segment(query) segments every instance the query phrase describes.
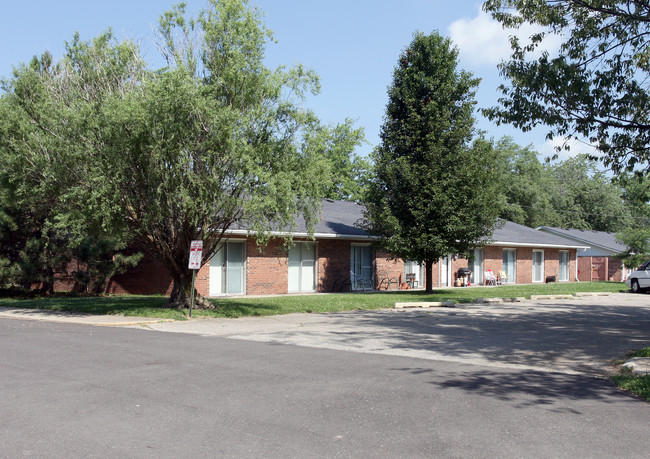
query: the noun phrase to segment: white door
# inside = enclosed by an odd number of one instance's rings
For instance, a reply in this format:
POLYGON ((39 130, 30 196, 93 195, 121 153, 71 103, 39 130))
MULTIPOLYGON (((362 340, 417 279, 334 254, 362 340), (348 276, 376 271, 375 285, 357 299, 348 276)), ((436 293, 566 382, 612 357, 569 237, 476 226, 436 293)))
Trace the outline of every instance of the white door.
POLYGON ((483 280, 484 258, 483 249, 474 249, 473 254, 471 270, 470 280, 473 285, 483 285, 483 280))
POLYGON ((449 273, 450 265, 449 261, 449 257, 444 257, 440 259, 439 268, 440 269, 439 276, 439 286, 444 287, 449 286, 449 280, 450 278, 449 273))
POLYGON ((506 273, 507 279, 506 283, 516 283, 516 249, 503 249, 503 259, 502 270, 506 273))
POLYGON ((297 242, 289 250, 288 292, 313 292, 315 288, 316 257, 315 252, 316 247, 314 243, 302 242, 297 242))
POLYGON ((558 281, 568 281, 570 277, 569 270, 570 262, 570 256, 568 251, 559 251, 559 270, 558 281))
POLYGON ((533 282, 544 282, 544 252, 541 250, 533 250, 532 256, 533 254, 532 278, 533 282))

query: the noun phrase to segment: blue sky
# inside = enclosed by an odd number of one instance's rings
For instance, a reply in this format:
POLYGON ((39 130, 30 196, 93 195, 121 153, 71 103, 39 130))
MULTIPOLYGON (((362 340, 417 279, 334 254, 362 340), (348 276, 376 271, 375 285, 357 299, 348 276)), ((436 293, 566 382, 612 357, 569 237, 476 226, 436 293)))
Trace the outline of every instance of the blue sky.
MULTIPOLYGON (((477 95, 478 107, 485 107, 495 104, 498 96, 496 89, 500 81, 496 64, 508 55, 507 34, 480 9, 482 1, 458 0, 451 2, 443 0, 250 0, 264 12, 266 26, 274 32, 278 44, 270 44, 267 50, 268 66, 302 64, 315 70, 321 77, 322 93, 306 102, 325 123, 338 123, 349 117, 365 130, 368 143, 357 151, 367 155, 379 141, 379 132, 387 100, 386 90, 391 82, 393 69, 400 53, 410 42, 415 31, 429 33, 435 30, 453 40, 460 49, 460 67, 483 79, 477 95)), ((9 77, 12 67, 48 49, 57 59, 62 55, 65 41, 69 41, 76 30, 83 39, 91 39, 110 26, 119 38, 126 37, 138 40, 152 62, 158 54, 153 42, 152 28, 157 22, 158 16, 176 2, 161 0, 114 0, 101 2, 72 0, 26 0, 16 2, 4 0, 0 22, 0 76, 9 77)), ((543 155, 553 154, 552 144, 545 140, 543 128, 526 134, 508 126, 497 126, 479 116, 479 127, 496 139, 509 134, 521 145, 532 145, 543 155)), ((188 11, 195 13, 206 5, 205 0, 188 0, 188 11)))

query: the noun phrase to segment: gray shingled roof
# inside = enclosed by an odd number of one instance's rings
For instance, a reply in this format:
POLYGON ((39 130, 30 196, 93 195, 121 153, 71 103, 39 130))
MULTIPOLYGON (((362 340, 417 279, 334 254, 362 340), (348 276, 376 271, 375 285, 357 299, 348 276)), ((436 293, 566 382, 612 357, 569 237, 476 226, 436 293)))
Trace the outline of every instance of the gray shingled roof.
POLYGON ((509 221, 505 221, 501 226, 496 228, 493 235, 491 245, 533 246, 542 247, 586 248, 588 248, 588 244, 578 243, 572 240, 556 235, 541 231, 509 221))
MULTIPOLYGON (((337 201, 326 199, 322 201, 321 218, 319 222, 315 225, 314 232, 318 234, 328 235, 368 237, 366 231, 355 226, 363 219, 363 214, 364 206, 355 202, 337 201)), ((301 233, 306 232, 306 226, 303 219, 298 219, 296 232, 301 233)))
POLYGON ((607 249, 619 253, 627 250, 627 247, 617 241, 614 233, 590 230, 572 229, 542 226, 539 230, 550 234, 554 234, 574 240, 587 245, 607 249))
MULTIPOLYGON (((368 239, 370 234, 357 226, 363 219, 364 206, 355 202, 339 201, 325 199, 322 203, 319 222, 315 225, 314 234, 317 238, 331 238, 368 239)), ((531 228, 511 222, 502 220, 500 226, 496 228, 489 244, 514 247, 550 247, 588 249, 589 244, 531 228)), ((297 227, 292 232, 296 235, 307 234, 307 229, 303 218, 297 218, 296 223, 297 227)), ((233 232, 243 231, 245 230, 233 228, 233 232)))
MULTIPOLYGON (((368 234, 364 230, 356 227, 363 218, 364 205, 351 202, 328 200, 323 200, 320 220, 315 229, 316 235, 330 235, 334 237, 354 237, 367 238, 368 234)), ((526 246, 545 247, 581 248, 588 248, 587 244, 581 244, 562 237, 540 231, 508 221, 503 221, 502 225, 496 229, 492 238, 492 245, 526 246)), ((298 221, 298 233, 306 232, 304 221, 298 221)))

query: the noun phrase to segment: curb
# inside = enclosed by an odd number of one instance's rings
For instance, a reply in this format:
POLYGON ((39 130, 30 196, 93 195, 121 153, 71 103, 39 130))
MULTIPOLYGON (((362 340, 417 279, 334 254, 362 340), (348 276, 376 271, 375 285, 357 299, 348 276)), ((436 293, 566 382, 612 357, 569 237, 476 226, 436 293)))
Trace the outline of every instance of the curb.
POLYGON ((478 304, 488 304, 509 303, 515 303, 522 302, 526 300, 524 297, 507 297, 503 298, 479 298, 473 303, 478 304))
POLYGON ((455 307, 456 303, 447 301, 445 302, 405 302, 395 303, 394 307, 395 309, 418 308, 443 307, 455 307))
MULTIPOLYGON (((611 292, 577 292, 574 294, 544 295, 531 295, 530 300, 534 301, 537 300, 574 299, 585 297, 610 296, 611 292)), ((422 308, 439 307, 454 307, 458 304, 450 301, 442 302, 411 302, 395 303, 394 309, 422 308)), ((465 304, 488 304, 511 303, 518 303, 526 301, 526 297, 506 297, 502 298, 479 298, 471 303, 462 303, 465 304)))

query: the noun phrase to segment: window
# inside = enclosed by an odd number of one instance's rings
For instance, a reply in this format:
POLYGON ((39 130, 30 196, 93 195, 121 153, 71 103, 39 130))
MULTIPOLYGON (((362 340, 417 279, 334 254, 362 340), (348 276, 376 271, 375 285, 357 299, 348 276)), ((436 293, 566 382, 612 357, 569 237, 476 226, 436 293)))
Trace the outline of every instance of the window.
POLYGON ((470 259, 469 268, 471 271, 470 282, 475 285, 483 285, 483 276, 484 258, 483 249, 473 249, 472 255, 470 259))
POLYGON ((506 283, 516 283, 516 249, 503 249, 503 262, 502 269, 505 273, 507 277, 506 283))
POLYGON ((543 250, 533 250, 533 254, 532 278, 533 282, 544 282, 544 254, 543 250))
POLYGON ((210 271, 209 290, 210 296, 214 296, 226 294, 243 294, 245 283, 244 279, 245 265, 245 243, 241 242, 225 242, 220 247, 214 256, 210 259, 210 271))
POLYGON ((288 292, 308 292, 315 291, 316 267, 316 244, 307 242, 296 242, 289 250, 288 257, 289 261, 288 276, 288 292))
POLYGON ((559 270, 558 281, 569 281, 570 274, 569 273, 569 264, 570 258, 569 251, 562 251, 562 249, 559 253, 559 270))
POLYGON ((357 280, 363 279, 369 282, 370 285, 374 285, 373 273, 374 259, 371 245, 351 245, 351 274, 350 276, 353 290, 354 290, 364 287, 358 284, 357 280))

